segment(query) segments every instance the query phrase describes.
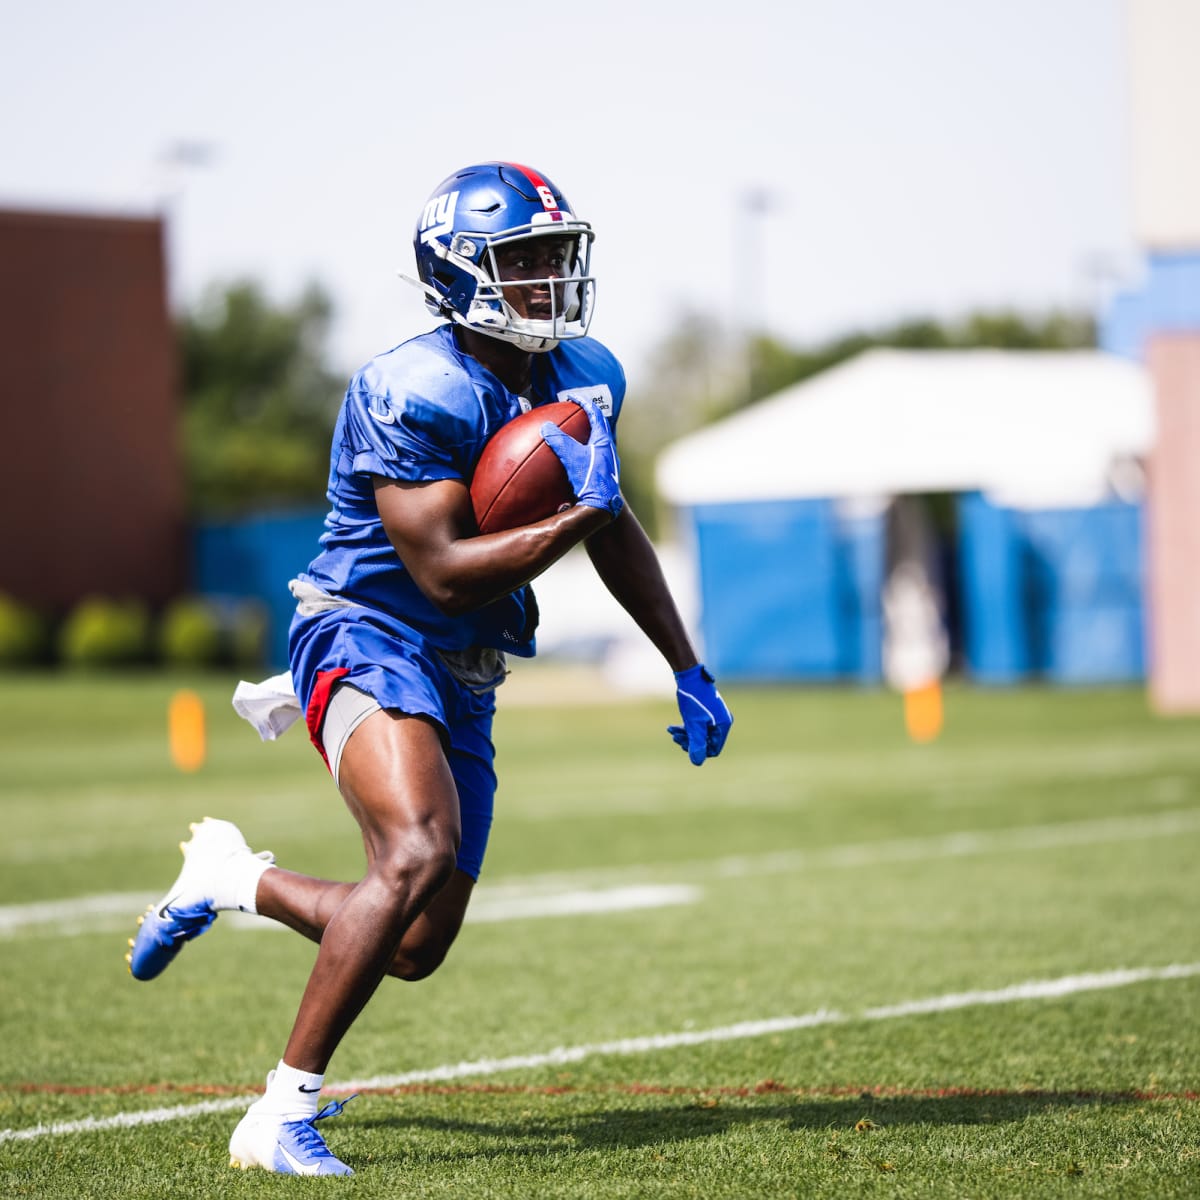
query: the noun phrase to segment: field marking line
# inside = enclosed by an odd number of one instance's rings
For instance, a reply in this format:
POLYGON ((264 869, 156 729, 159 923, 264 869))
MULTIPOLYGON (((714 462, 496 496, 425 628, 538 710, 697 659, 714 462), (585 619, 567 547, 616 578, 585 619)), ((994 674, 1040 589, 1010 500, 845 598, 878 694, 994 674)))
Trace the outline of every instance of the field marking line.
MULTIPOLYGON (((523 919, 600 914, 696 903, 703 896, 702 888, 686 883, 639 883, 596 889, 577 888, 559 891, 510 887, 493 891, 480 890, 465 918, 471 924, 523 919)), ((43 932, 71 935, 107 929, 113 918, 131 926, 135 914, 140 914, 153 899, 142 893, 111 893, 66 900, 38 902, 24 905, 0 906, 0 938, 11 937, 27 928, 38 927, 43 932)), ((287 929, 283 925, 251 914, 224 912, 224 924, 240 929, 287 929)))
MULTIPOLYGON (((496 894, 483 890, 475 896, 465 918, 465 924, 494 923, 512 920, 603 914, 693 904, 703 898, 703 889, 689 884, 640 884, 593 890, 580 889, 558 892, 518 891, 496 894)), ((237 912, 224 914, 228 924, 239 930, 263 930, 286 931, 287 927, 264 917, 237 912)))
MULTIPOLYGON (((789 849, 749 855, 733 855, 715 859, 697 859, 524 876, 518 883, 524 888, 554 888, 570 882, 577 886, 585 882, 597 884, 650 874, 704 878, 734 878, 766 874, 783 874, 808 869, 846 869, 1016 851, 1036 851, 1200 833, 1200 808, 1171 810, 1147 816, 1098 818, 1048 824, 956 832, 835 845, 808 850, 789 849)), ((505 887, 505 880, 488 885, 494 889, 505 887)))
MULTIPOLYGON (((1050 999, 1147 982, 1180 980, 1200 976, 1200 962, 1159 967, 1123 968, 1070 975, 1053 979, 1028 981, 997 989, 952 993, 862 1010, 856 1015, 823 1008, 807 1014, 745 1021, 704 1030, 688 1030, 556 1048, 540 1053, 467 1061, 403 1073, 328 1084, 324 1091, 335 1094, 492 1075, 508 1071, 567 1065, 595 1057, 634 1055, 663 1050, 757 1037, 861 1020, 877 1021, 1027 1000, 1050 999)), ((255 1093, 248 1092, 242 1096, 117 1114, 107 1117, 43 1124, 23 1129, 0 1130, 0 1143, 155 1124, 244 1108, 255 1093)))
POLYGON ((517 919, 606 913, 691 904, 702 898, 702 889, 688 884, 662 884, 647 883, 597 890, 575 889, 551 894, 520 892, 509 894, 489 892, 485 887, 468 910, 465 920, 472 923, 497 922, 517 919))
MULTIPOLYGON (((670 893, 646 891, 647 903, 617 895, 624 888, 670 888, 645 882, 646 875, 710 878, 732 878, 815 869, 850 869, 899 862, 914 862, 1010 851, 1036 851, 1117 841, 1140 840, 1200 832, 1200 809, 1190 808, 1134 817, 1116 817, 837 845, 811 850, 791 849, 752 855, 587 869, 482 882, 467 916, 468 922, 598 912, 690 902, 699 897, 668 899, 670 893), (601 889, 607 886, 615 894, 606 897, 601 889), (540 910, 536 898, 540 895, 545 905, 540 910)), ((100 894, 56 901, 0 906, 0 939, 13 936, 28 927, 43 927, 43 932, 72 935, 110 928, 118 917, 124 924, 156 897, 137 892, 100 894)), ((269 922, 245 922, 260 929, 269 922)))
POLYGON ((25 927, 45 925, 73 926, 78 929, 84 929, 87 918, 122 917, 130 920, 133 914, 141 913, 153 899, 140 892, 95 894, 72 899, 34 902, 0 907, 0 937, 14 933, 25 927))

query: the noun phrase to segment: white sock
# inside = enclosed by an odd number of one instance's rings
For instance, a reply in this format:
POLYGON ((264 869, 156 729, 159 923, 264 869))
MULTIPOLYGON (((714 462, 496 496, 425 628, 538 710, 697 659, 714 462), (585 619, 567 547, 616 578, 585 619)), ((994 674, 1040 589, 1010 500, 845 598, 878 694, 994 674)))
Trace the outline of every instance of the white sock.
POLYGON ((256 900, 258 884, 263 873, 274 865, 273 859, 264 859, 254 855, 246 857, 239 855, 234 875, 230 898, 232 902, 228 907, 247 913, 257 914, 256 900))
POLYGON ((301 1119, 314 1115, 318 1111, 320 1090, 323 1084, 324 1075, 305 1072, 289 1066, 281 1059, 273 1072, 269 1074, 266 1092, 253 1106, 257 1113, 276 1115, 293 1119, 301 1119))
POLYGON ((274 864, 273 859, 267 859, 251 854, 239 853, 228 858, 211 883, 213 907, 218 911, 239 911, 257 914, 256 898, 258 883, 263 873, 274 864))

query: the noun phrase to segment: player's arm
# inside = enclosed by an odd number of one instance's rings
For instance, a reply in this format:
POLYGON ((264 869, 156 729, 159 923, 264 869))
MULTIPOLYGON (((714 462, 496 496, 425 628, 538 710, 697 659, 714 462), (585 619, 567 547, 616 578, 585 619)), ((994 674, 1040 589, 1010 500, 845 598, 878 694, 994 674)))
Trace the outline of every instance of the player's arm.
POLYGON ((619 463, 608 422, 593 402, 583 403, 590 425, 590 440, 583 445, 549 422, 541 430, 554 453, 562 460, 577 501, 574 506, 534 524, 479 536, 468 486, 457 478, 415 483, 373 475, 377 508, 388 537, 418 586, 434 605, 450 616, 471 611, 512 592, 534 578, 575 545, 613 520, 624 504, 619 492, 619 463))
POLYGON ((605 586, 662 654, 674 671, 681 724, 668 726, 668 732, 696 766, 721 753, 734 719, 716 688, 714 677, 698 660, 664 576, 656 552, 631 509, 627 505, 613 523, 591 535, 586 542, 587 552, 605 586))
POLYGON ((586 550, 600 578, 608 590, 660 652, 676 673, 696 665, 698 660, 652 544, 632 510, 626 505, 615 521, 590 536, 586 543, 586 550))
POLYGON ((482 536, 478 534, 468 488, 462 481, 453 479, 417 483, 377 476, 373 478, 378 513, 391 543, 422 592, 438 609, 451 616, 475 610, 518 589, 552 564, 568 550, 612 520, 609 512, 579 504, 536 524, 482 536))

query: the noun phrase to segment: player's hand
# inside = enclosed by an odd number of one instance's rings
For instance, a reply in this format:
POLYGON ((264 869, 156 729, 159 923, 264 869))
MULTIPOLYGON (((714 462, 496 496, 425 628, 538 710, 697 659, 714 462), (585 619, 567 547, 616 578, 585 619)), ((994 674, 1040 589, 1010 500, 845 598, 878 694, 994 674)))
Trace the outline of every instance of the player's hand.
POLYGON ((611 428, 599 406, 592 400, 577 401, 587 414, 591 427, 589 442, 581 443, 551 422, 545 422, 541 429, 542 436, 563 465, 578 503, 606 510, 614 517, 618 516, 624 504, 619 485, 619 461, 611 428))
POLYGON ((668 731, 677 744, 687 752, 692 763, 701 766, 707 757, 715 757, 720 754, 733 722, 733 716, 716 688, 714 678, 701 663, 687 670, 675 673, 677 688, 677 700, 683 721, 682 726, 669 726, 668 731))

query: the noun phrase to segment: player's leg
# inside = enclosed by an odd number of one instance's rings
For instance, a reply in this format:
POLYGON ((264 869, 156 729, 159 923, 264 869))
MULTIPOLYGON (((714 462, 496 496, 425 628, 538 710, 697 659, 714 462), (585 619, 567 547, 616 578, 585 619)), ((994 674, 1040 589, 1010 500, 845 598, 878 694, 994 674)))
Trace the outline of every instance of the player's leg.
MULTIPOLYGON (((262 886, 262 876, 275 857, 268 852, 248 858, 251 854, 240 831, 231 822, 206 819, 191 826, 192 839, 179 845, 185 859, 184 868, 167 893, 138 920, 139 927, 126 958, 135 979, 152 980, 167 967, 187 942, 207 931, 220 911, 231 909, 268 916, 319 942, 326 923, 355 885, 276 870, 270 872, 274 886, 262 886)), ((379 703, 358 689, 339 685, 333 689, 320 724, 324 752, 336 784, 341 756, 349 736, 366 717, 379 710, 379 703)))
MULTIPOLYGON (((442 961, 460 930, 475 882, 471 876, 458 869, 406 930, 387 973, 398 978, 413 981, 428 977, 442 961)), ((275 867, 263 876, 257 890, 257 913, 277 921, 319 944, 329 920, 354 889, 356 884, 324 880, 275 867)))
POLYGON ((388 973, 409 982, 427 978, 441 965, 460 930, 477 879, 481 871, 491 828, 496 784, 491 737, 494 697, 490 693, 483 695, 460 694, 458 710, 449 719, 450 743, 447 755, 457 792, 461 834, 455 871, 448 883, 407 929, 388 973))
MULTIPOLYGON (((316 960, 280 1064, 269 1080, 267 1091, 239 1123, 229 1144, 233 1164, 296 1173, 311 1167, 319 1173, 347 1173, 349 1169, 332 1156, 312 1125, 325 1069, 338 1043, 390 968, 406 930, 446 887, 454 872, 460 833, 457 791, 443 749, 441 727, 427 719, 379 709, 365 720, 347 744, 341 764, 340 785, 347 804, 360 826, 368 852, 368 873, 348 891, 325 924, 316 960)), ((263 909, 269 912, 272 881, 264 880, 263 909)))
MULTIPOLYGON (((476 879, 459 868, 422 912, 411 922, 397 948, 387 974, 410 982, 426 978, 441 964, 461 929, 476 879)), ((329 920, 354 889, 356 884, 323 880, 275 867, 263 875, 257 889, 257 912, 289 927, 315 942, 320 943, 329 920)))
MULTIPOLYGON (((459 932, 484 858, 491 828, 496 781, 491 733, 495 697, 460 690, 444 716, 448 730, 447 758, 457 791, 461 836, 454 875, 405 931, 387 974, 410 981, 426 978, 441 964, 459 932)), ((330 919, 356 885, 317 879, 278 868, 265 872, 257 889, 257 911, 286 925, 319 943, 330 919)), ((378 702, 348 684, 335 687, 320 729, 322 746, 335 780, 340 785, 344 753, 366 716, 379 709, 378 702)), ((368 864, 375 852, 371 840, 363 835, 368 864)))
MULTIPOLYGON (((239 830, 229 822, 207 819, 192 826, 193 837, 181 847, 185 856, 185 869, 161 900, 139 920, 139 929, 126 957, 135 978, 153 979, 172 961, 184 944, 209 928, 219 911, 234 909, 269 917, 319 943, 329 920, 357 885, 314 877, 276 867, 271 852, 252 855, 239 830)), ((495 777, 491 768, 490 718, 481 730, 456 728, 453 737, 466 745, 451 747, 450 758, 459 794, 464 834, 456 874, 405 933, 388 974, 410 981, 427 977, 443 961, 460 928, 482 860, 490 826, 495 777)), ((367 696, 370 706, 364 715, 363 694, 350 686, 336 688, 323 726, 324 748, 336 783, 345 746, 365 715, 379 711, 379 704, 367 696)), ((374 852, 366 841, 368 864, 374 852)))
POLYGON ((461 834, 457 790, 443 749, 442 730, 430 720, 382 710, 367 718, 349 741, 342 758, 339 784, 349 809, 358 821, 367 850, 368 872, 345 897, 325 925, 316 962, 285 1055, 288 1064, 313 1073, 323 1072, 338 1042, 386 972, 406 930, 449 881, 454 873, 461 834))

